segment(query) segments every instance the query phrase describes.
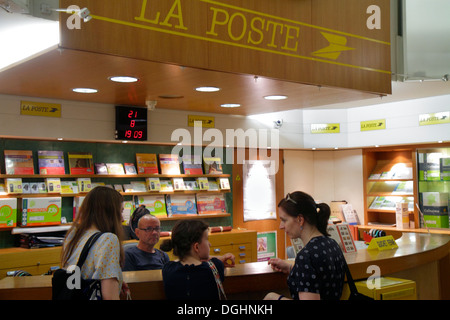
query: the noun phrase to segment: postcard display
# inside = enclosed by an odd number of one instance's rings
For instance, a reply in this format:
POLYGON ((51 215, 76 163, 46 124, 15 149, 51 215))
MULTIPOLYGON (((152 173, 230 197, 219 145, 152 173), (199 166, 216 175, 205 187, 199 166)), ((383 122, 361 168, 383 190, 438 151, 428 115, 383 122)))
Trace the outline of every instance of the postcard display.
MULTIPOLYGON (((136 153, 136 165, 132 163, 94 163, 92 152, 67 152, 67 162, 70 175, 82 175, 81 177, 61 180, 65 175, 64 151, 55 151, 37 150, 38 169, 37 173, 41 176, 52 175, 41 182, 24 182, 22 177, 15 178, 9 177, 4 179, 4 184, 0 183, 0 194, 41 194, 43 197, 0 198, 0 228, 10 228, 18 225, 26 227, 56 225, 61 223, 63 202, 71 201, 73 210, 71 219, 75 219, 86 194, 98 185, 112 187, 127 196, 126 192, 132 192, 130 201, 125 198, 126 212, 126 223, 136 208, 144 204, 151 214, 160 217, 174 217, 184 215, 198 215, 225 214, 227 210, 225 195, 219 191, 230 191, 230 182, 228 177, 202 177, 203 174, 216 175, 223 174, 220 157, 202 159, 198 156, 185 156, 181 158, 174 154, 159 154, 136 153), (106 184, 102 182, 93 182, 87 175, 97 179, 99 175, 110 175, 121 176, 132 175, 138 178, 139 174, 161 174, 161 177, 145 177, 145 181, 133 181, 123 184, 106 184), (169 176, 184 174, 182 178, 169 176), (64 199, 58 195, 70 195, 64 199), (52 177, 58 174, 62 177, 52 177)), ((35 175, 32 150, 4 150, 7 175, 35 175)), ((62 220, 66 222, 68 217, 64 216, 62 220)))

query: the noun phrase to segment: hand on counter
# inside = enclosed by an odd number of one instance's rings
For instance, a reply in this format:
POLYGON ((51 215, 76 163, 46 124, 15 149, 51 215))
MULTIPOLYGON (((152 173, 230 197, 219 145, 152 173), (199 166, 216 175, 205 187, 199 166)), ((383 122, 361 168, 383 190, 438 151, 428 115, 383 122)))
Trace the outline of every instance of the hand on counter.
POLYGON ((216 257, 223 262, 225 267, 229 267, 227 268, 234 267, 235 265, 235 256, 231 253, 227 253, 219 257, 216 257))
POLYGON ((268 263, 272 268, 274 271, 281 272, 285 274, 289 274, 291 267, 291 265, 283 260, 278 258, 274 258, 269 260, 268 263))

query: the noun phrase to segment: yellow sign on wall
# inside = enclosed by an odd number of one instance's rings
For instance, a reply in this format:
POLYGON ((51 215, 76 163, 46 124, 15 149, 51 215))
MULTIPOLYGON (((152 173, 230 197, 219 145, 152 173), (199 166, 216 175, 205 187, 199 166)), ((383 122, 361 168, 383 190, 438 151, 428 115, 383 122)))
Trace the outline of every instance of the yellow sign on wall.
POLYGON ((386 129, 386 123, 385 119, 382 119, 378 120, 360 121, 360 131, 364 131, 381 130, 386 129))
POLYGON ((419 124, 420 126, 429 125, 439 124, 450 123, 450 112, 448 111, 446 112, 442 112, 426 114, 420 114, 419 117, 419 124))
POLYGON ((50 117, 61 117, 61 104, 48 103, 36 102, 25 101, 21 101, 20 112, 21 115, 41 116, 50 117))
POLYGON ((326 124, 311 124, 311 133, 313 134, 332 133, 340 133, 340 124, 338 123, 330 123, 326 124))
POLYGON ((188 115, 188 126, 193 127, 197 126, 195 124, 196 120, 197 121, 202 123, 201 126, 207 128, 214 128, 215 126, 215 122, 214 117, 202 116, 192 115, 188 115))

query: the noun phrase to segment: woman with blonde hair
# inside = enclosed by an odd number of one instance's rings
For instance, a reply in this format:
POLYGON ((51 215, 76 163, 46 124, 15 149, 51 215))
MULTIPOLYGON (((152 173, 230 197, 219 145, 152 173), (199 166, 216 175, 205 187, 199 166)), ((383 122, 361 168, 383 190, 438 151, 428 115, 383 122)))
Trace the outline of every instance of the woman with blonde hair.
POLYGON ((90 191, 86 196, 80 208, 77 216, 71 227, 67 233, 63 246, 61 258, 61 266, 65 268, 76 265, 82 250, 89 238, 96 233, 101 232, 102 234, 91 248, 84 264, 81 269, 81 279, 96 279, 100 280, 101 286, 101 297, 91 297, 91 299, 100 298, 104 300, 116 300, 120 299, 121 288, 127 290, 126 284, 123 283, 121 266, 124 260, 124 255, 121 243, 123 236, 122 220, 123 202, 123 198, 121 194, 115 190, 107 187, 99 186, 90 191))

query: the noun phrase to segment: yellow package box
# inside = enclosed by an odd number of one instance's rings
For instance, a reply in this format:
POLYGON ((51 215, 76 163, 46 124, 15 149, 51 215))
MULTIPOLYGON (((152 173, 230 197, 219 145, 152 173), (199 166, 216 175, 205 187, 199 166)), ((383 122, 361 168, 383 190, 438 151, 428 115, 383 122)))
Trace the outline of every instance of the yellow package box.
MULTIPOLYGON (((369 289, 367 285, 367 281, 359 281, 355 282, 358 292, 372 298, 376 300, 416 300, 417 298, 416 284, 415 281, 396 278, 386 277, 379 277, 381 278, 369 280, 369 284, 375 288, 369 289)), ((345 285, 343 294, 341 298, 348 297, 349 293, 348 285, 345 285)))

